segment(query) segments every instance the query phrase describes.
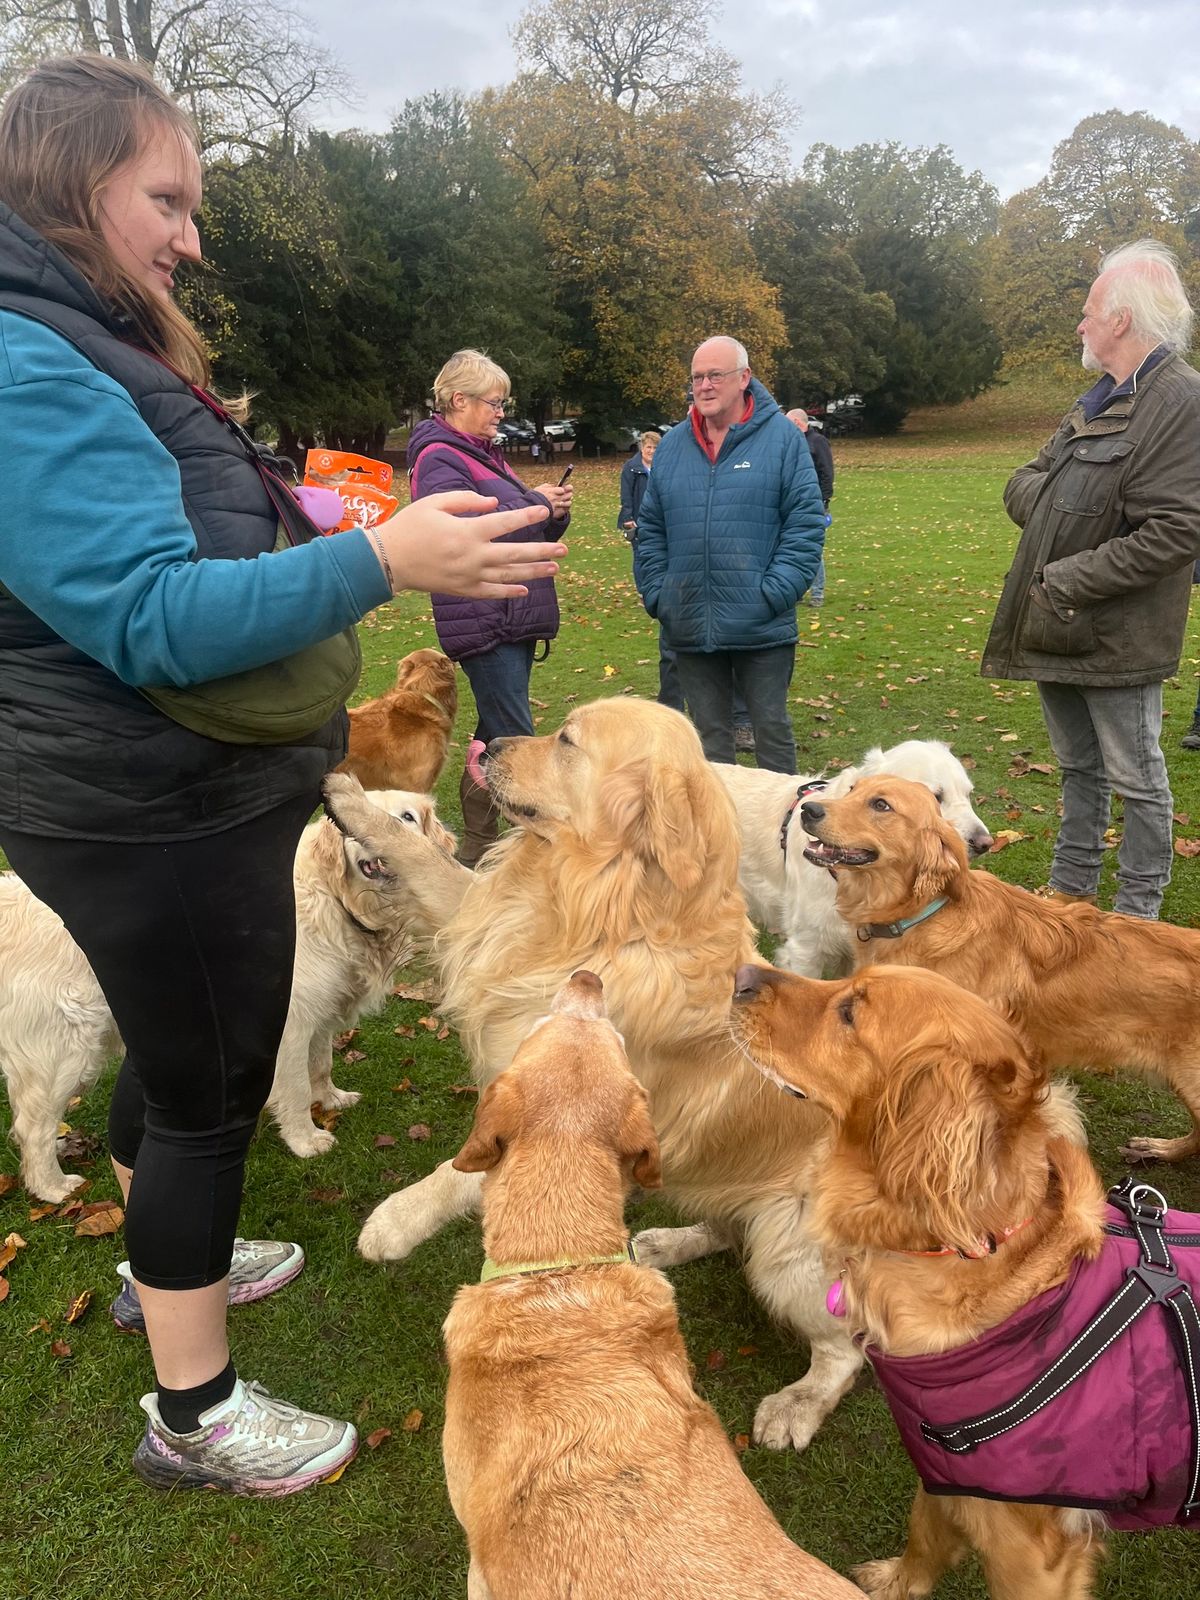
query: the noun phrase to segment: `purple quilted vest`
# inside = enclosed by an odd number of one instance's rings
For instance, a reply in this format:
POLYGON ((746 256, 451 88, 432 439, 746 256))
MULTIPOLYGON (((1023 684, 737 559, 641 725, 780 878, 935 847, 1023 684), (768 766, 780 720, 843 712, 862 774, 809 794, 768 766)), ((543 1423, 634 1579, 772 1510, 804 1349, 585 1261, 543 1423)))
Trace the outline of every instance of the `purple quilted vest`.
POLYGON ((1200 1215, 1151 1209, 1162 1229, 1145 1229, 1145 1211, 1131 1210, 1121 1195, 1155 1193, 1131 1182, 1111 1194, 1104 1246, 1096 1261, 1077 1260, 1066 1283, 1041 1295, 973 1343, 941 1354, 898 1358, 867 1351, 906 1447, 928 1492, 1099 1509, 1116 1529, 1141 1530, 1175 1523, 1200 1530, 1200 1450, 1197 1437, 1200 1320, 1185 1291, 1200 1302, 1200 1215), (1094 1355, 1089 1366, 1069 1384, 1063 1381, 1082 1350, 1094 1355), (1156 1267, 1139 1239, 1139 1230, 1150 1248, 1166 1246, 1168 1268, 1156 1267), (1088 1334, 1089 1324, 1120 1295, 1104 1323, 1088 1334))
MULTIPOLYGON (((500 451, 457 430, 435 415, 414 427, 407 448, 412 499, 448 492, 468 490, 497 498, 499 511, 546 504, 514 475, 500 451)), ((532 579, 525 596, 507 600, 482 600, 436 593, 431 596, 435 625, 443 652, 454 661, 481 654, 501 644, 554 639, 559 629, 558 602, 553 578, 532 579)), ((552 542, 559 539, 569 523, 569 514, 505 536, 501 542, 529 542, 542 538, 552 542)))

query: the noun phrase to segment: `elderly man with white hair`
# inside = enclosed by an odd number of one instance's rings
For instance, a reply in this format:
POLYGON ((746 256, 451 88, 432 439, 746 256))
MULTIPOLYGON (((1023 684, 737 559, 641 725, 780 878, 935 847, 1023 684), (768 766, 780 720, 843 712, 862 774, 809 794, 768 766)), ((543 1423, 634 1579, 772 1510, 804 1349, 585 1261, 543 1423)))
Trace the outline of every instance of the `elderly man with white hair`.
POLYGON ((1118 854, 1116 911, 1156 919, 1172 867, 1172 799, 1160 743, 1164 680, 1179 668, 1194 560, 1200 553, 1200 376, 1183 358, 1191 343, 1193 314, 1170 250, 1147 238, 1106 255, 1086 300, 1078 329, 1084 367, 1102 376, 1074 405, 1040 455, 1014 473, 1005 489, 1005 509, 1023 531, 1005 584, 980 669, 985 677, 1036 680, 1048 732, 1062 772, 1063 811, 1047 892, 1053 899, 1096 901, 1113 790, 1124 801, 1124 827, 1118 854))
POLYGON ((680 683, 708 759, 732 763, 735 759, 732 711, 735 686, 740 691, 749 712, 759 767, 795 772, 795 742, 786 700, 798 639, 795 606, 815 577, 824 541, 824 511, 810 452, 765 387, 752 375, 744 346, 720 335, 702 343, 693 356, 691 374, 693 401, 687 420, 669 431, 659 446, 638 521, 634 576, 648 613, 660 622, 663 643, 675 652, 680 683))

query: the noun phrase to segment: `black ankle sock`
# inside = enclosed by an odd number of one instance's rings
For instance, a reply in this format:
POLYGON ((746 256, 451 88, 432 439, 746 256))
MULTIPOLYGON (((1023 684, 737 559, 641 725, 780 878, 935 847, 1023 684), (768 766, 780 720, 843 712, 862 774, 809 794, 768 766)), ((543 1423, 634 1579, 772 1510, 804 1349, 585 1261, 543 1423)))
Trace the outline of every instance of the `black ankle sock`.
POLYGON ((208 1381, 192 1388, 173 1390, 159 1384, 157 1390, 159 1412, 165 1426, 173 1433, 190 1433, 198 1428, 201 1413, 229 1398, 236 1382, 236 1371, 231 1359, 224 1370, 208 1381))

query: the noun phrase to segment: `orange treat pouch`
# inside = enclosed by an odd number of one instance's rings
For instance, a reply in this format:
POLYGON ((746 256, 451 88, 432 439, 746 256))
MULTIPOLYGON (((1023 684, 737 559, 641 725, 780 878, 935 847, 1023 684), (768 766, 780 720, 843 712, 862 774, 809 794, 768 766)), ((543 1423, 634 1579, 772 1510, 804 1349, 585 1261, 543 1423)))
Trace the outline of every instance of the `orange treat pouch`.
POLYGON ((304 486, 334 489, 344 502, 345 514, 334 531, 345 531, 355 527, 368 528, 391 517, 398 509, 399 501, 389 493, 393 475, 391 465, 352 453, 320 449, 309 450, 305 463, 304 486))

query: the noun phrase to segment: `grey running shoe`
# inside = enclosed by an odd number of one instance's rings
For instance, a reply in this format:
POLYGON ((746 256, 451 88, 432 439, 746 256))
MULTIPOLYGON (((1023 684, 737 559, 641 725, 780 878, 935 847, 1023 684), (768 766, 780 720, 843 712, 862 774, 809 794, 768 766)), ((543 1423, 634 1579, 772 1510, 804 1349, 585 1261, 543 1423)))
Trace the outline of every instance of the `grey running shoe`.
POLYGON ((202 1413, 196 1431, 176 1435, 162 1423, 155 1394, 144 1395, 139 1403, 149 1418, 144 1435, 132 1458, 133 1471, 154 1488, 206 1488, 241 1496, 282 1497, 338 1475, 357 1452, 358 1438, 354 1425, 299 1409, 272 1397, 261 1385, 238 1378, 230 1398, 202 1413))
MULTIPOLYGON (((297 1243, 236 1239, 234 1245, 229 1278, 228 1304, 233 1305, 248 1303, 268 1296, 292 1281, 302 1271, 305 1261, 304 1251, 297 1243)), ((121 1290, 111 1304, 110 1313, 120 1332, 145 1333, 145 1324, 136 1285, 133 1279, 129 1261, 118 1264, 117 1271, 123 1281, 121 1290)))
POLYGON ((740 725, 734 727, 734 747, 736 752, 755 752, 755 741, 753 728, 749 725, 740 725))

